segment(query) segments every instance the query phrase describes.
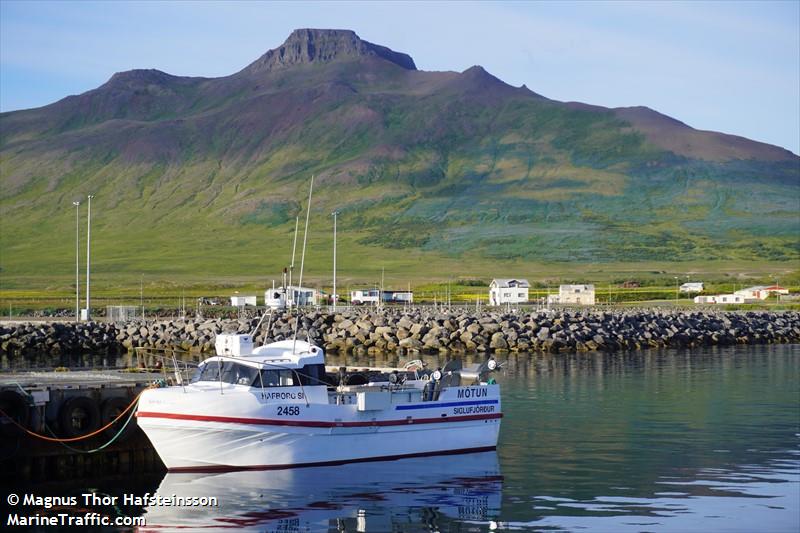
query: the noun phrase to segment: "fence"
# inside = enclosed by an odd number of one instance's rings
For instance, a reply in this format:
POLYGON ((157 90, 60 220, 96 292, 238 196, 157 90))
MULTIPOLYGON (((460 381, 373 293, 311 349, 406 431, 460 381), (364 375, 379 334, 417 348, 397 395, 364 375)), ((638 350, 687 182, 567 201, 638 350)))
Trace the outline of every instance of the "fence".
POLYGON ((127 322, 135 320, 140 317, 140 308, 135 306, 107 306, 106 318, 108 322, 127 322))

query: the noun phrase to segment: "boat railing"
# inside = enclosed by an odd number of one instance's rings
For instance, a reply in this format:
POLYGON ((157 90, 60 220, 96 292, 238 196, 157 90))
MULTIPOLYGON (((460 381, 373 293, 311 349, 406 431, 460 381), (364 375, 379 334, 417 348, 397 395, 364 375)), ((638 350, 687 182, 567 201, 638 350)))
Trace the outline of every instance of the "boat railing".
POLYGON ((189 383, 191 378, 191 373, 198 367, 197 363, 184 360, 183 358, 190 355, 188 351, 171 348, 143 347, 136 347, 134 350, 136 361, 136 369, 143 370, 161 372, 164 380, 166 384, 183 386, 189 383))

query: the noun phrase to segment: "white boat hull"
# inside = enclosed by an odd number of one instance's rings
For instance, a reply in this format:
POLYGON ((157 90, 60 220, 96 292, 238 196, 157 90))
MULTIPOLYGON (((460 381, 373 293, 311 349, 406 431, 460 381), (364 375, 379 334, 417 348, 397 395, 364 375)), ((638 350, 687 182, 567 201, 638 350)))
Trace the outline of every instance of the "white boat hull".
POLYGON ((361 461, 492 450, 496 447, 499 419, 465 422, 441 423, 413 429, 403 427, 379 428, 375 431, 335 431, 336 428, 315 430, 264 426, 248 426, 232 427, 228 424, 214 423, 201 427, 169 423, 148 423, 145 430, 169 471, 205 471, 220 468, 277 468, 299 466, 316 466, 361 461))
MULTIPOLYGON (((479 398, 458 398, 458 389, 448 390, 439 401, 416 403, 394 403, 384 410, 360 412, 355 405, 322 405, 295 403, 298 415, 286 417, 286 404, 264 403, 258 399, 257 394, 228 391, 201 413, 193 409, 192 394, 164 389, 146 392, 142 399, 137 416, 138 422, 170 471, 210 471, 222 469, 265 469, 336 464, 352 462, 493 450, 497 444, 501 417, 498 391, 495 385, 478 388, 487 395, 479 398)), ((208 399, 210 390, 201 392, 208 399)))

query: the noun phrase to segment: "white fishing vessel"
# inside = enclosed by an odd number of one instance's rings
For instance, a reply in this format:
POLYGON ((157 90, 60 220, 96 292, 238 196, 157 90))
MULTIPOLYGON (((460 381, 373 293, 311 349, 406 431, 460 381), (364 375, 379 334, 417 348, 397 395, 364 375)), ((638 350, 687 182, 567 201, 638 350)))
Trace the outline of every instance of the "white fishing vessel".
POLYGON ((220 334, 215 343, 217 355, 202 362, 190 383, 144 391, 138 404, 137 421, 170 471, 207 471, 233 469, 268 469, 495 450, 502 416, 499 386, 491 376, 497 365, 493 359, 467 370, 452 362, 433 372, 418 362, 396 370, 367 374, 349 372, 342 368, 337 374, 326 373, 324 350, 302 340, 286 340, 253 348, 252 335, 220 334))
MULTIPOLYGON (((467 372, 456 362, 431 372, 420 362, 392 371, 366 375, 342 370, 332 377, 326 370, 324 352, 320 347, 296 339, 300 314, 297 314, 293 339, 253 347, 253 336, 261 325, 261 321, 251 335, 221 334, 215 339, 216 356, 203 361, 189 384, 181 378, 176 386, 146 390, 138 400, 137 421, 170 471, 203 471, 233 469, 272 469, 495 450, 502 416, 499 387, 490 375, 498 366, 492 358, 467 372)), ((299 278, 302 287, 307 234, 313 186, 313 175, 310 183, 299 278)), ((292 263, 297 239, 296 224, 292 263)))

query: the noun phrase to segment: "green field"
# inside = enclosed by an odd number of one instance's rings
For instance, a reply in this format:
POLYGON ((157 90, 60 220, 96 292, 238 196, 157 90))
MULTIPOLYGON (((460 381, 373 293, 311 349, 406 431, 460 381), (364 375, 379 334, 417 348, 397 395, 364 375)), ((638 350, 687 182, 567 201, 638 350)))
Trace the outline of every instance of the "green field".
MULTIPOLYGON (((340 243, 338 253, 337 291, 344 296, 353 288, 379 287, 383 276, 383 288, 398 290, 412 288, 416 302, 420 303, 487 304, 489 283, 493 277, 525 277, 533 284, 529 292, 531 301, 556 293, 561 283, 593 283, 596 287, 596 300, 599 305, 623 305, 642 304, 691 306, 693 301, 682 294, 676 295, 676 282, 703 280, 706 284, 705 294, 729 293, 750 285, 779 283, 794 292, 800 291, 800 270, 791 270, 784 264, 756 263, 704 263, 654 264, 647 263, 595 265, 577 264, 528 264, 520 262, 501 262, 485 258, 462 262, 441 257, 441 269, 428 262, 386 261, 382 270, 363 266, 350 269, 346 265, 354 264, 340 243), (624 288, 620 285, 627 281, 636 281, 641 287, 624 288), (427 274, 433 268, 442 273, 434 277, 427 274)), ((192 310, 198 297, 216 297, 223 301, 236 293, 258 295, 261 304, 265 288, 282 283, 280 270, 247 276, 207 277, 144 270, 138 274, 108 272, 101 268, 92 278, 93 306, 118 305, 139 305, 142 300, 147 309, 175 309, 183 305, 192 310)), ((74 263, 69 274, 24 276, 10 281, 5 275, 0 280, 0 316, 16 315, 28 310, 45 309, 75 309, 74 263)), ((332 288, 332 257, 317 253, 307 255, 303 284, 320 288, 330 295, 332 288)), ((744 309, 769 308, 797 308, 796 304, 780 303, 774 298, 762 304, 745 306, 744 309)), ((82 260, 80 299, 82 307, 85 302, 85 264, 82 260)), ((294 276, 295 283, 299 276, 299 259, 294 276)), ((287 264, 291 257, 291 240, 287 252, 287 264)))

